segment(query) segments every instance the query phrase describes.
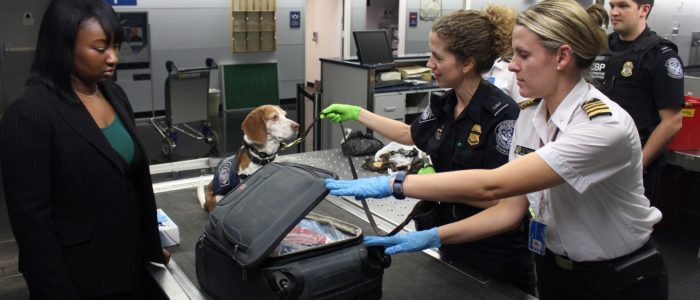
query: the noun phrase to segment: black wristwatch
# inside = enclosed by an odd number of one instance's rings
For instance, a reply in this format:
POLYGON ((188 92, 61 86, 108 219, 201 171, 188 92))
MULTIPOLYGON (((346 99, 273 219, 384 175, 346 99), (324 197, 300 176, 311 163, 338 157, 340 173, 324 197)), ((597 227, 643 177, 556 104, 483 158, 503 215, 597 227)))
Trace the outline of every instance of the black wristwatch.
POLYGON ((405 199, 405 196, 403 190, 403 185, 405 178, 407 174, 405 171, 401 171, 396 174, 392 187, 392 196, 396 199, 405 199))

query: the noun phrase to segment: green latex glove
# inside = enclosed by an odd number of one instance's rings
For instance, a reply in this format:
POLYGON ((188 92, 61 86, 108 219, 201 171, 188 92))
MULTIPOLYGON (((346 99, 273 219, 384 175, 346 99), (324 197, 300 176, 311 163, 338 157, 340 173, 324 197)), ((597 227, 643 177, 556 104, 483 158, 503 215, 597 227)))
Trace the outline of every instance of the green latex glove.
POLYGON ((424 167, 418 170, 417 174, 431 174, 436 173, 436 172, 433 166, 429 164, 425 164, 424 167))
POLYGON ((349 120, 357 121, 358 120, 361 107, 357 106, 342 104, 332 104, 321 111, 320 119, 328 119, 336 123, 343 122, 349 120))

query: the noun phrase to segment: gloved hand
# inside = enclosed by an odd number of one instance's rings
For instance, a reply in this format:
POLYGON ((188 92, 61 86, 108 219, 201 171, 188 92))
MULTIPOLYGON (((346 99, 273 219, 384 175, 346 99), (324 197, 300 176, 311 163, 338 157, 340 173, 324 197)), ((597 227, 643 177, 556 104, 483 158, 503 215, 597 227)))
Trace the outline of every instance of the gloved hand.
POLYGON ((436 173, 436 171, 433 166, 429 164, 425 164, 424 167, 418 170, 417 174, 431 174, 436 173))
POLYGON ((332 104, 321 111, 320 119, 328 119, 336 123, 343 122, 349 120, 357 121, 362 107, 357 106, 342 104, 332 104))
POLYGON ((374 198, 379 199, 391 196, 392 192, 390 184, 391 176, 379 176, 375 177, 363 178, 355 180, 342 180, 326 179, 325 183, 331 194, 337 196, 354 196, 359 199, 368 198, 374 198))
POLYGON ((366 246, 386 246, 385 253, 391 255, 396 253, 413 252, 419 251, 430 248, 437 248, 441 246, 441 244, 436 226, 431 229, 407 233, 403 232, 395 235, 386 237, 372 236, 368 236, 363 239, 366 246))

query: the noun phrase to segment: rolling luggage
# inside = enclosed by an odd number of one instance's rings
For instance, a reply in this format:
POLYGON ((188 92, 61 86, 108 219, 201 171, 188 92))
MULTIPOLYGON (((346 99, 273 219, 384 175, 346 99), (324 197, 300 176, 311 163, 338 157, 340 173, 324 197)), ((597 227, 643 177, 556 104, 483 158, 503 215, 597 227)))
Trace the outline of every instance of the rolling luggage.
POLYGON ((323 179, 338 177, 331 172, 300 164, 274 162, 264 166, 222 199, 212 211, 207 225, 195 249, 197 278, 201 289, 214 299, 381 299, 383 270, 390 265, 390 258, 383 253, 383 248, 365 247, 362 242, 362 230, 357 226, 310 212, 328 193, 323 179))

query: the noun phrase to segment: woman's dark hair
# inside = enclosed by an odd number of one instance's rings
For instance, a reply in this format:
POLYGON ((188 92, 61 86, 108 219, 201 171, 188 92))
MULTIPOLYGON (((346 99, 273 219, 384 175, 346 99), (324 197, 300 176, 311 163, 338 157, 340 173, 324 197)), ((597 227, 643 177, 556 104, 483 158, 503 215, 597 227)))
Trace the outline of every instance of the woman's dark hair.
POLYGON ((27 84, 38 82, 44 84, 51 89, 64 94, 72 94, 72 88, 70 82, 70 76, 73 72, 73 58, 75 45, 79 28, 85 20, 94 19, 100 24, 106 35, 106 39, 116 45, 120 45, 124 38, 124 34, 115 11, 103 0, 52 0, 42 19, 37 42, 34 60, 31 69, 31 74, 27 84))

